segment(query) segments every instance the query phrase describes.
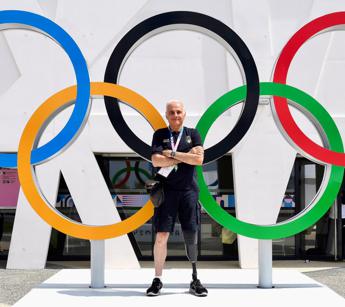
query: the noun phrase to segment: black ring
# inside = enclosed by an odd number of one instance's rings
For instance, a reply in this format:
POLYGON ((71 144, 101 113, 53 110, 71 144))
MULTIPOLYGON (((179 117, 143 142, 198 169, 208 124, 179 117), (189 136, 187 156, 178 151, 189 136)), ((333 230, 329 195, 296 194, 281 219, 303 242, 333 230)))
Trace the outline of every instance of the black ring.
MULTIPOLYGON (((218 39, 221 38, 235 53, 242 66, 246 81, 247 87, 247 96, 240 117, 232 130, 222 141, 205 150, 204 159, 204 163, 208 163, 219 158, 236 146, 247 132, 253 121, 256 113, 259 101, 259 79, 257 69, 253 58, 248 48, 239 36, 231 29, 223 23, 218 20, 206 15, 194 12, 184 11, 174 11, 156 15, 143 21, 126 33, 116 46, 112 53, 107 65, 105 73, 104 81, 117 84, 121 69, 131 51, 133 51, 136 44, 147 35, 153 31, 162 27, 172 25, 178 25, 179 30, 183 24, 188 30, 190 26, 197 26, 216 34, 218 39)), ((128 126, 123 117, 119 106, 118 99, 105 96, 105 103, 107 112, 110 120, 114 128, 124 142, 135 152, 147 160, 151 160, 151 147, 140 139, 135 134, 128 126)))

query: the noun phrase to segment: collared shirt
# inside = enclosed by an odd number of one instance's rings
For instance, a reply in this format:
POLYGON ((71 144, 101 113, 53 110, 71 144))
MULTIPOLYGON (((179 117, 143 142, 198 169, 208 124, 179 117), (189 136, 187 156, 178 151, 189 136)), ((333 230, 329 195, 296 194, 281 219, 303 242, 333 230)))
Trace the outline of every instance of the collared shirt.
MULTIPOLYGON (((178 165, 177 171, 173 170, 167 178, 163 179, 167 188, 174 190, 186 190, 193 189, 197 190, 196 175, 195 171, 195 167, 196 166, 181 162, 178 165)), ((182 152, 189 152, 193 147, 198 146, 202 146, 201 138, 199 133, 196 129, 184 127, 182 135, 181 140, 178 146, 177 151, 182 152)), ((152 154, 158 153, 161 154, 163 150, 167 149, 171 150, 170 133, 168 128, 163 128, 156 131, 153 136, 152 145, 152 154)), ((176 143, 179 132, 172 132, 173 138, 176 143)))

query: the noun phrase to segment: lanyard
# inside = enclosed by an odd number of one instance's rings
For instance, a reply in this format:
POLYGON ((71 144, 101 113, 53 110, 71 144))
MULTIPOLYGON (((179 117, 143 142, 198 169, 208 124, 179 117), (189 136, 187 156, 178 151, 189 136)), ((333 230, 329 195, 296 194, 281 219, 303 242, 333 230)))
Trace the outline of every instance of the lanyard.
POLYGON ((182 137, 183 131, 184 130, 183 126, 179 133, 176 143, 175 145, 174 139, 170 128, 169 126, 170 137, 171 147, 173 152, 176 152, 177 150, 177 148, 179 144, 182 137))

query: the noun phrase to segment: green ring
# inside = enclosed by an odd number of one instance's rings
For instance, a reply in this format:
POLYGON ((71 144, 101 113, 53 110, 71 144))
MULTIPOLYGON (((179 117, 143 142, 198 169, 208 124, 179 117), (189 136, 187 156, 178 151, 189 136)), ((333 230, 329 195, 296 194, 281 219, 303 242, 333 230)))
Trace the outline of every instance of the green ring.
MULTIPOLYGON (((322 195, 316 198, 314 206, 308 210, 306 209, 292 218, 286 221, 272 225, 261 225, 253 224, 241 221, 227 213, 213 198, 209 191, 204 178, 203 171, 201 166, 197 166, 198 182, 200 190, 199 199, 207 213, 216 221, 224 227, 238 234, 249 237, 259 239, 277 239, 292 236, 306 229, 316 223, 327 211, 331 206, 336 198, 342 182, 344 172, 344 168, 340 166, 330 165, 325 166, 330 168, 330 175, 325 189, 322 195)), ((315 119, 319 122, 325 133, 328 139, 330 149, 339 152, 343 152, 343 143, 339 132, 333 120, 327 111, 313 98, 299 89, 287 85, 270 82, 262 82, 260 85, 260 95, 271 95, 283 97, 293 101, 311 113, 315 119)), ((214 102, 207 110, 199 121, 196 127, 200 133, 202 140, 204 140, 208 131, 215 120, 225 111, 245 99, 246 95, 246 86, 244 85, 233 90, 227 93, 214 102)), ((308 206, 312 206, 313 202, 308 206)))

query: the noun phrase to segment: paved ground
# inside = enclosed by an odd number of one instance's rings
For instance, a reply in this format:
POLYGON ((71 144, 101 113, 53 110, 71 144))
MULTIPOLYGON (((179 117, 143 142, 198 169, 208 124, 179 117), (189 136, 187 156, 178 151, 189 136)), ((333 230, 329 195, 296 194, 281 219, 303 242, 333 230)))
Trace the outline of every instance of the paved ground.
POLYGON ((328 286, 330 288, 345 298, 345 268, 336 268, 332 269, 322 270, 310 272, 304 273, 304 274, 321 283, 328 286))
MULTIPOLYGON (((33 288, 63 268, 89 268, 89 262, 51 262, 47 264, 47 269, 41 270, 4 270, 5 263, 0 261, 0 307, 11 306, 33 288)), ((307 263, 303 261, 274 261, 273 268, 287 268, 296 269, 310 277, 326 285, 345 298, 345 262, 322 262, 314 261, 307 263)), ((199 268, 238 268, 238 262, 220 261, 215 262, 199 262, 199 268)), ((181 261, 174 262, 167 262, 166 268, 190 268, 190 263, 181 261)), ((153 268, 153 262, 141 262, 142 267, 153 268)))
POLYGON ((1 307, 13 305, 17 301, 26 294, 34 287, 40 284, 45 280, 57 272, 59 271, 54 269, 36 270, 8 270, 0 269, 0 305, 1 307))

